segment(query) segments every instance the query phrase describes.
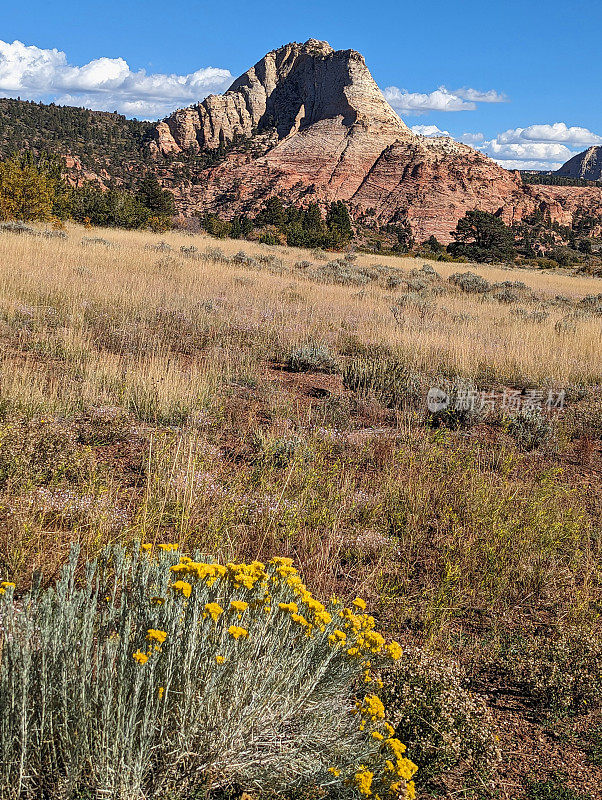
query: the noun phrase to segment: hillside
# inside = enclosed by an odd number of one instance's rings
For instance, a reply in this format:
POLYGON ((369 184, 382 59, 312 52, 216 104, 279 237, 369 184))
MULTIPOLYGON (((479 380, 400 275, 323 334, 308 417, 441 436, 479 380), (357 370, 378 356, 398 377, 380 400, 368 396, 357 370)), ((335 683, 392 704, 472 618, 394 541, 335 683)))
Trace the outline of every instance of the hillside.
POLYGON ((145 144, 152 128, 151 124, 128 119, 116 113, 97 112, 82 108, 53 105, 3 98, 0 101, 0 156, 5 158, 16 152, 30 150, 36 153, 46 152, 67 157, 67 170, 73 178, 92 178, 96 176, 128 185, 130 178, 128 173, 148 168, 148 151, 145 144))
POLYGON ((602 190, 594 188, 574 200, 564 192, 540 191, 538 187, 524 185, 517 173, 508 172, 482 153, 446 137, 427 138, 413 134, 385 100, 360 53, 352 50, 335 50, 327 43, 311 39, 303 44, 291 43, 272 51, 236 80, 222 96, 211 96, 198 105, 175 112, 154 127, 152 151, 161 155, 225 151, 220 163, 173 187, 178 207, 187 214, 210 211, 226 216, 256 212, 270 195, 279 194, 288 202, 299 203, 345 201, 355 218, 373 225, 407 222, 418 241, 433 235, 447 243, 458 219, 472 208, 499 214, 507 223, 517 222, 537 211, 549 215, 551 221, 570 226, 575 216, 585 212, 602 218, 602 190))

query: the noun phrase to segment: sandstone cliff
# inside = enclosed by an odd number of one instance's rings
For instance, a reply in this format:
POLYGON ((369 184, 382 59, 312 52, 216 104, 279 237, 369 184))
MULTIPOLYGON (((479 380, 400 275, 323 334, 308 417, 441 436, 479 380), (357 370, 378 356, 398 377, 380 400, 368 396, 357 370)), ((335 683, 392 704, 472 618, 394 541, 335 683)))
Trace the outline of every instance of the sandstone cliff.
POLYGON ((311 39, 304 44, 292 43, 269 53, 220 96, 210 96, 196 106, 179 110, 155 126, 150 149, 159 157, 174 154, 212 152, 220 148, 227 153, 219 164, 200 170, 193 180, 173 185, 178 207, 185 214, 212 210, 224 216, 257 212, 267 197, 277 193, 290 203, 346 201, 355 216, 366 215, 381 224, 406 220, 419 240, 432 235, 447 243, 458 219, 468 210, 477 208, 499 214, 509 223, 540 209, 566 225, 584 201, 591 212, 602 216, 602 190, 592 189, 574 202, 547 187, 524 186, 517 173, 508 172, 481 153, 447 138, 430 139, 414 135, 387 103, 358 51, 335 51, 326 43, 311 39), (242 139, 251 146, 235 146, 242 139))

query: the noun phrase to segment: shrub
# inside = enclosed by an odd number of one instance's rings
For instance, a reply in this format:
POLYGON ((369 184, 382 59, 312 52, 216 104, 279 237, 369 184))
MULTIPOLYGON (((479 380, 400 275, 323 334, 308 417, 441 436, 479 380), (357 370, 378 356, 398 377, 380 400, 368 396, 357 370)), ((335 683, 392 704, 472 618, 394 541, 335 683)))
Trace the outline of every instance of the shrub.
POLYGON ((456 228, 451 234, 455 241, 448 246, 448 250, 453 257, 463 256, 475 261, 484 262, 505 261, 511 259, 515 254, 514 236, 512 230, 506 226, 501 218, 487 212, 479 210, 472 210, 467 212, 465 216, 458 221, 456 228))
POLYGON ((379 354, 372 355, 368 353, 353 358, 346 363, 343 369, 343 383, 346 388, 356 392, 361 395, 373 395, 387 407, 408 407, 417 408, 420 404, 423 393, 423 376, 395 358, 379 354))
POLYGON ((280 244, 280 241, 278 236, 270 232, 261 234, 259 241, 262 244, 273 246, 280 244))
POLYGON ((565 412, 562 419, 562 426, 567 432, 571 439, 587 438, 594 440, 602 440, 602 398, 598 396, 593 396, 576 405, 568 408, 565 412))
POLYGON ((577 326, 576 317, 572 314, 567 314, 561 319, 556 322, 554 327, 555 331, 558 335, 562 335, 576 332, 577 326))
POLYGON ((304 447, 304 440, 298 436, 280 437, 274 437, 259 431, 254 440, 254 444, 257 451, 257 461, 263 466, 283 467, 288 465, 295 457, 298 454, 302 454, 304 447))
POLYGON ((0 231, 5 232, 18 234, 33 235, 33 236, 37 235, 37 231, 33 228, 20 221, 8 221, 0 224, 0 231))
POLYGON ((457 376, 454 380, 443 380, 439 387, 445 397, 445 401, 440 409, 431 412, 428 417, 428 424, 434 427, 446 427, 453 430, 470 428, 482 421, 487 414, 487 408, 479 395, 479 390, 473 383, 457 376))
POLYGON ((484 702, 467 689, 465 676, 457 662, 439 659, 418 648, 405 650, 393 669, 383 674, 384 686, 383 698, 386 702, 392 723, 396 726, 396 736, 403 735, 411 756, 418 766, 422 780, 432 780, 443 772, 459 765, 481 773, 491 773, 500 762, 501 754, 493 728, 492 718, 484 702))
POLYGON ((316 272, 317 279, 325 282, 346 285, 364 286, 370 283, 377 276, 367 268, 356 266, 351 262, 349 262, 344 259, 338 259, 319 266, 316 272))
POLYGON ((55 183, 51 177, 30 160, 17 155, 12 158, 0 164, 0 219, 37 220, 47 220, 51 218, 55 193, 55 183))
POLYGON ((526 322, 541 324, 547 320, 549 316, 549 313, 545 311, 538 311, 536 310, 532 311, 522 308, 510 309, 510 314, 526 322))
POLYGON ((294 372, 318 372, 333 373, 338 370, 337 360, 331 351, 327 346, 322 344, 309 343, 295 348, 289 352, 285 360, 286 368, 294 372))
POLYGON ((109 248, 115 247, 114 243, 102 237, 82 237, 81 242, 82 246, 95 245, 100 245, 109 248))
POLYGON ((575 713, 584 712, 600 706, 602 695, 602 637, 584 629, 563 629, 554 635, 541 634, 508 642, 500 659, 500 665, 530 696, 535 703, 542 709, 559 713, 575 713))
POLYGON ((407 294, 400 296, 396 303, 391 307, 391 311, 395 320, 398 325, 403 326, 407 313, 412 313, 416 314, 422 318, 432 318, 437 310, 437 306, 430 300, 411 290, 407 294))
POLYGON ((535 408, 531 409, 527 408, 519 411, 506 420, 506 428, 508 433, 516 442, 521 449, 530 451, 552 441, 555 429, 554 423, 550 416, 535 408))
POLYGON ((464 293, 474 293, 483 294, 489 291, 492 285, 485 279, 483 277, 469 271, 465 273, 454 273, 449 278, 449 282, 459 287, 464 293))
POLYGON ((381 668, 400 656, 399 644, 386 645, 358 598, 348 609, 333 600, 328 608, 312 598, 288 559, 273 559, 267 567, 261 563, 220 565, 176 558, 173 545, 163 545, 158 559, 146 543, 139 554, 127 555, 121 547, 107 550, 98 563, 83 564, 83 581, 76 580, 77 554, 73 554, 56 588, 35 589, 16 606, 10 585, 3 584, 0 681, 0 792, 6 800, 75 797, 94 792, 121 800, 140 796, 197 798, 199 791, 241 786, 261 792, 317 787, 324 796, 370 794, 413 797, 413 764, 403 756, 404 747, 392 734, 382 703, 374 693, 357 695, 356 687, 372 683, 370 664, 381 668))

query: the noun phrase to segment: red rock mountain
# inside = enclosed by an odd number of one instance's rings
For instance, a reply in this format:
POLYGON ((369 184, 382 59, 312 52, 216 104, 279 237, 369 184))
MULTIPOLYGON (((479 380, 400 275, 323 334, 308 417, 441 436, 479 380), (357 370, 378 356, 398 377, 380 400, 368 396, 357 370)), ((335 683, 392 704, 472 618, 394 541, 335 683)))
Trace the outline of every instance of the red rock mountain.
POLYGON ((176 112, 155 126, 150 149, 158 155, 224 150, 227 155, 216 165, 200 169, 191 181, 173 185, 179 210, 185 215, 210 210, 226 217, 243 212, 254 213, 269 196, 276 194, 293 203, 346 201, 353 216, 369 218, 381 224, 406 220, 419 241, 433 234, 446 243, 458 219, 468 210, 476 208, 499 214, 510 223, 540 208, 563 224, 570 224, 575 213, 583 207, 602 217, 602 189, 584 189, 579 197, 563 190, 571 187, 524 186, 518 173, 508 172, 480 152, 446 137, 427 138, 413 134, 387 103, 358 51, 335 51, 326 43, 311 39, 303 44, 291 43, 269 53, 220 96, 211 95, 200 104, 176 112))

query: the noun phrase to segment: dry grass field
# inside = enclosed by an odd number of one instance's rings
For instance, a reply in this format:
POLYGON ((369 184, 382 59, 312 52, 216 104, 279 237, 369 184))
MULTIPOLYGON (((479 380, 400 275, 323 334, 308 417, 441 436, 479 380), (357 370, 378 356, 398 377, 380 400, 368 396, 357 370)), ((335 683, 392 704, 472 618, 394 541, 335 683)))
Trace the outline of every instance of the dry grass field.
POLYGON ((421 654, 414 683, 456 664, 462 682, 489 710, 492 735, 502 752, 500 763, 474 745, 471 725, 455 718, 438 694, 443 712, 415 734, 417 750, 437 730, 436 756, 424 756, 422 796, 552 799, 602 798, 601 642, 602 580, 602 280, 572 274, 398 258, 313 252, 169 232, 161 234, 67 227, 65 236, 0 229, 0 578, 27 587, 36 571, 54 579, 75 540, 92 557, 107 543, 177 542, 182 550, 229 560, 293 556, 304 578, 320 595, 365 596, 381 626, 421 654), (430 418, 425 393, 434 385, 458 393, 485 392, 494 406, 492 413, 430 418), (565 394, 562 409, 506 414, 502 400, 511 392, 522 401, 565 394), (544 794, 550 780, 566 794, 544 794), (472 277, 450 282, 451 275, 470 272, 472 277))

